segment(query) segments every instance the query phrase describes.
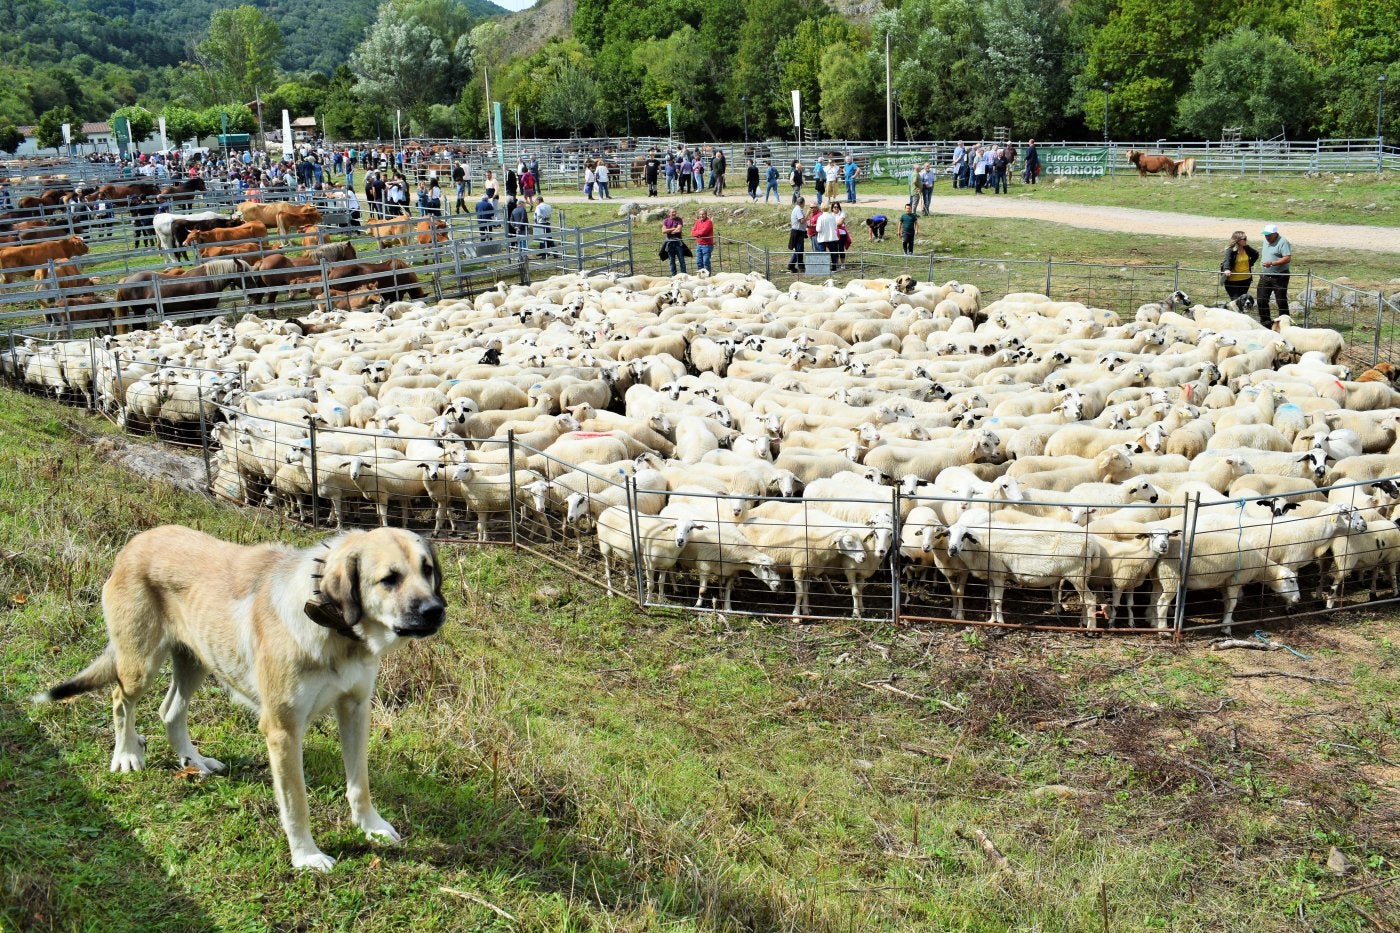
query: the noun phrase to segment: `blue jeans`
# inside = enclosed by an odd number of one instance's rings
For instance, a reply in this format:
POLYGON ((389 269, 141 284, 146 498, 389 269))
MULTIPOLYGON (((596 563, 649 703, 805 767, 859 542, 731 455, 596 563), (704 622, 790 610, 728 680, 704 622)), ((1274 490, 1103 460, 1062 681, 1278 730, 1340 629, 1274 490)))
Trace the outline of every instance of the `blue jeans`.
POLYGON ((816 205, 819 209, 822 205, 825 183, 821 180, 817 180, 815 187, 815 193, 816 205))
POLYGON ((845 184, 847 193, 847 199, 849 203, 856 203, 856 184, 854 178, 846 180, 845 184))
POLYGON ((667 240, 665 243, 666 251, 670 261, 670 275, 677 275, 677 261, 679 258, 679 271, 683 273, 687 271, 686 262, 686 258, 680 240, 667 240))
POLYGON ((610 199, 610 182, 603 181, 598 183, 598 186, 601 192, 600 197, 604 199, 610 199))
POLYGON ((933 193, 933 187, 925 187, 922 191, 922 213, 926 215, 929 214, 930 210, 931 197, 933 193))
POLYGON ((668 194, 674 193, 675 188, 676 176, 674 175, 666 175, 666 189, 668 194))
POLYGON ((767 204, 769 194, 773 195, 775 199, 781 202, 781 196, 778 190, 777 182, 768 182, 766 188, 764 198, 767 204))
MULTIPOLYGON (((701 245, 697 244, 696 251, 696 263, 697 271, 703 270, 712 272, 711 263, 711 258, 713 250, 713 246, 709 245, 701 245)), ((682 269, 684 272, 684 257, 682 257, 682 269)))

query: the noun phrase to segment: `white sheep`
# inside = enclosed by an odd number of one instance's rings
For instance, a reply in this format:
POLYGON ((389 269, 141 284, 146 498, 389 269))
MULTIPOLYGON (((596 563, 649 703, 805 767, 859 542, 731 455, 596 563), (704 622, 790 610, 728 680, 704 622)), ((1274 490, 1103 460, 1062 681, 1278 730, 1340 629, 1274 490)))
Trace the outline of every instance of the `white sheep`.
POLYGON ((650 602, 665 599, 665 576, 673 567, 695 531, 704 527, 703 523, 688 517, 673 518, 632 512, 622 506, 610 506, 599 513, 595 522, 596 535, 605 571, 605 588, 612 593, 611 569, 614 556, 632 564, 636 555, 640 554, 643 583, 642 602, 650 602))
POLYGON ((1063 581, 1069 581, 1081 598, 1083 622, 1088 629, 1097 628, 1094 614, 1095 598, 1091 585, 1091 572, 1103 555, 1101 549, 1092 536, 1076 525, 1037 518, 1035 527, 997 522, 986 510, 977 509, 966 513, 948 529, 948 553, 962 561, 974 575, 987 579, 990 585, 991 621, 995 624, 1005 624, 1003 609, 1004 592, 1007 585, 1037 588, 1056 587, 1063 581))

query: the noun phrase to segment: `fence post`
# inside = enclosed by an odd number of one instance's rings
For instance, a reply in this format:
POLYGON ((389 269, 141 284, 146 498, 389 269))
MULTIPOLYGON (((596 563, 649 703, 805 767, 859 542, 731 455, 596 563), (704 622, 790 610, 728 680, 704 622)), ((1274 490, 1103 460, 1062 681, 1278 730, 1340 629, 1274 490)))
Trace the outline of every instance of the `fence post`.
POLYGON ((629 276, 635 275, 634 256, 633 227, 633 216, 629 213, 627 220, 627 258, 628 272, 629 276))
POLYGON ((1310 316, 1314 297, 1313 290, 1313 274, 1311 270, 1307 274, 1307 282, 1304 297, 1304 327, 1310 326, 1310 316))
POLYGON ((1047 257, 1046 266, 1045 291, 1044 292, 1047 298, 1051 296, 1052 278, 1052 257, 1047 257))
POLYGON ((764 246, 764 275, 765 279, 769 279, 771 274, 771 252, 769 246, 764 246))
POLYGON ((628 475, 625 480, 625 491, 627 498, 627 510, 630 536, 632 544, 632 562, 634 569, 634 581, 637 587, 637 601, 640 608, 646 605, 646 592, 642 559, 639 521, 637 515, 637 493, 634 476, 628 475))
POLYGON ((1200 493, 1189 494, 1185 507, 1182 548, 1175 605, 1173 630, 1175 639, 1180 640, 1183 631, 1185 615, 1185 603, 1188 590, 1188 582, 1200 505, 1200 493))
POLYGON ((311 523, 313 527, 319 526, 318 458, 317 453, 317 428, 314 420, 308 420, 310 460, 311 510, 311 523))
POLYGON ((576 226, 574 230, 575 249, 577 270, 581 275, 584 271, 585 262, 584 259, 582 233, 582 229, 576 226))
MULTIPOLYGON (((515 451, 516 445, 514 429, 510 429, 507 434, 508 454, 508 468, 510 493, 509 524, 511 543, 513 547, 519 547, 519 530, 516 511, 516 507, 518 492, 516 488, 516 468, 515 451)), ((548 515, 545 515, 545 523, 549 521, 548 515)), ((549 527, 546 523, 546 532, 549 527)))
POLYGON ((330 312, 332 309, 332 305, 328 270, 328 266, 324 257, 320 257, 319 264, 323 288, 323 300, 325 303, 325 311, 330 312))
POLYGON ((1174 263, 1173 280, 1173 291, 1179 290, 1180 261, 1179 260, 1174 263))
POLYGON ((150 279, 155 296, 157 314, 159 322, 163 324, 165 320, 165 315, 161 285, 162 279, 158 273, 150 279))
POLYGON ((934 281, 935 255, 931 252, 929 256, 929 268, 927 280, 931 285, 934 281))
POLYGON ((208 425, 205 411, 203 395, 203 384, 197 388, 197 399, 199 415, 199 423, 200 437, 206 476, 206 490, 212 490, 212 472, 208 425))
POLYGON ((95 348, 96 338, 91 335, 88 339, 89 346, 90 366, 90 392, 88 398, 88 406, 89 410, 96 410, 97 378, 97 371, 96 352, 95 348))
POLYGON ((892 606, 891 611, 892 624, 898 625, 900 621, 902 597, 899 561, 902 530, 901 516, 902 512, 902 499, 900 487, 896 486, 893 491, 893 533, 892 542, 888 556, 890 564, 892 606))
POLYGON ((1373 353, 1372 366, 1375 366, 1379 361, 1379 355, 1381 340, 1381 336, 1384 319, 1384 311, 1385 305, 1383 293, 1379 288, 1376 293, 1377 309, 1373 353))

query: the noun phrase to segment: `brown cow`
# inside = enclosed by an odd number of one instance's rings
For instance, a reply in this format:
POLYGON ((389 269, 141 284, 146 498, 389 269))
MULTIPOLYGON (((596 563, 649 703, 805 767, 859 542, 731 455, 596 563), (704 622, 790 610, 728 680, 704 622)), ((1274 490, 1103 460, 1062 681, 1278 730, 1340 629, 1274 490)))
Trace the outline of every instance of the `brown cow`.
POLYGON ((200 258, 206 260, 224 257, 244 256, 262 253, 262 246, 257 243, 248 242, 246 243, 237 243, 219 244, 203 246, 197 249, 200 258))
POLYGON ((1140 177, 1144 177, 1148 174, 1164 173, 1172 177, 1177 175, 1177 163, 1171 157, 1163 155, 1153 155, 1130 149, 1126 154, 1127 160, 1138 169, 1140 177))
POLYGON ((258 221, 262 223, 269 229, 276 228, 284 237, 290 230, 321 223, 322 218, 320 211, 314 205, 289 202, 262 203, 250 201, 240 203, 236 210, 245 222, 258 221))
POLYGON ((379 248, 384 249, 392 246, 407 245, 411 234, 412 222, 408 217, 399 217, 372 221, 367 225, 369 234, 374 237, 379 248))
POLYGON ((198 246, 209 243, 224 243, 241 240, 261 239, 267 237, 268 229, 263 223, 257 221, 245 222, 241 225, 219 229, 201 230, 193 230, 185 237, 184 246, 198 246))
POLYGON ((16 280, 14 269, 44 265, 50 260, 66 260, 87 254, 90 249, 81 237, 72 236, 61 239, 44 241, 8 247, 0 249, 0 270, 3 270, 3 282, 12 283, 16 280))
POLYGON ((1195 161, 1195 157, 1188 157, 1176 162, 1177 175, 1183 177, 1194 177, 1195 161))
POLYGON ((417 222, 414 229, 417 231, 416 242, 421 245, 444 242, 448 241, 448 224, 440 219, 425 219, 417 222))

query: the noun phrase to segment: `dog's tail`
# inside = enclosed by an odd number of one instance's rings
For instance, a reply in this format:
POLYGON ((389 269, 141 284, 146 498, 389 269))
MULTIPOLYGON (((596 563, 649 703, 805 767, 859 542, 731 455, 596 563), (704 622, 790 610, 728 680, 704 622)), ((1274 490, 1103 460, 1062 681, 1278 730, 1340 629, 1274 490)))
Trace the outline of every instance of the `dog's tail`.
POLYGON ((96 690, 114 683, 118 681, 115 654, 109 646, 84 670, 74 677, 32 697, 34 703, 56 702, 96 690))

